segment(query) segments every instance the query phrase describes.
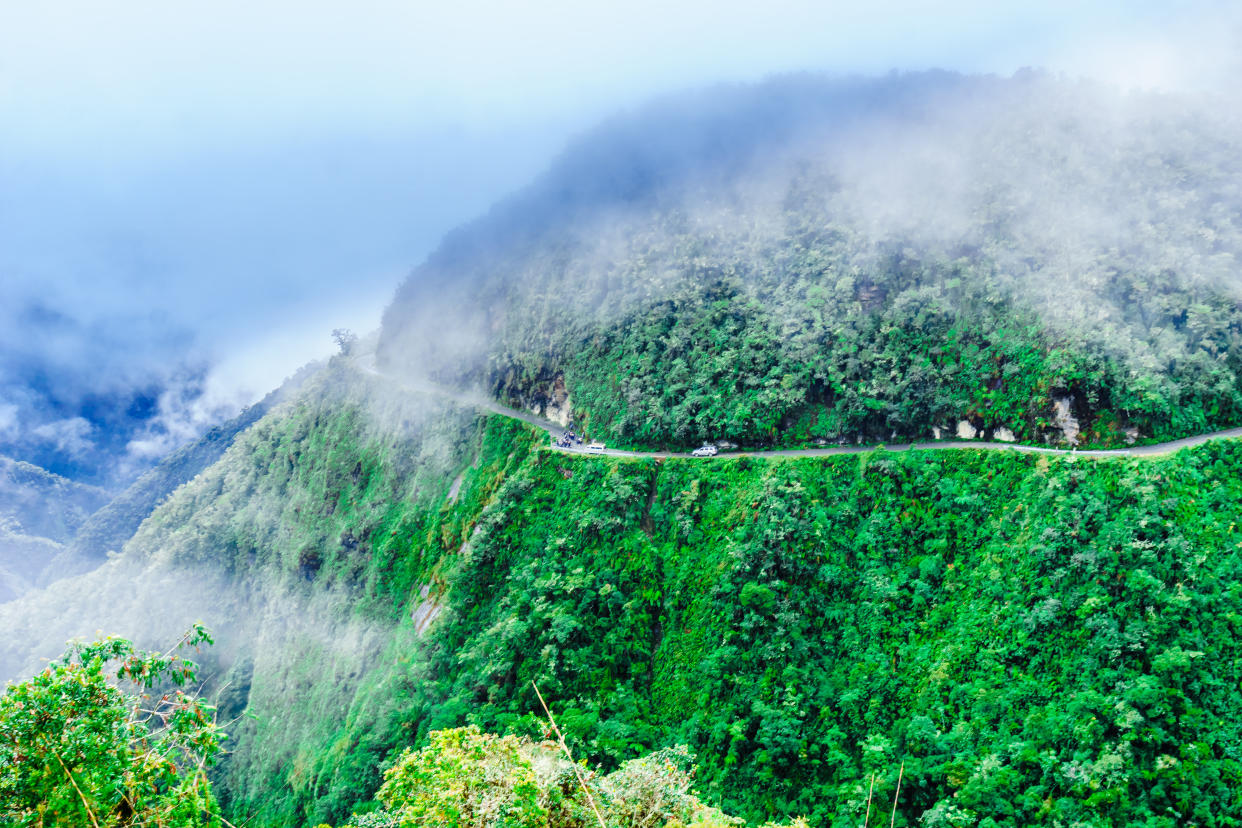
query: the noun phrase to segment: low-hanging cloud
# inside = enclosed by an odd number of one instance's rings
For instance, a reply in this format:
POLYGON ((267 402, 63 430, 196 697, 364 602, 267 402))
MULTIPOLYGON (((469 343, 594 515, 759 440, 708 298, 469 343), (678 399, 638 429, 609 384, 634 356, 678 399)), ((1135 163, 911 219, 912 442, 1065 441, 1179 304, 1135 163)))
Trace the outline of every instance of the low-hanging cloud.
POLYGON ((36 439, 50 445, 57 453, 62 454, 73 460, 78 460, 87 456, 96 446, 91 437, 96 427, 84 417, 71 417, 45 423, 32 429, 30 433, 36 439))
MULTIPOLYGON (((279 2, 261 11, 228 2, 207 16, 145 2, 106 12, 80 1, 54 12, 30 5, 6 13, 0 32, 0 120, 12 126, 0 140, 0 348, 0 449, 97 482, 123 475, 255 398, 322 349, 295 356, 280 343, 255 353, 273 330, 308 342, 341 325, 364 329, 408 267, 417 263, 440 235, 532 177, 566 136, 615 108, 661 92, 719 79, 752 80, 774 71, 804 68, 872 72, 933 66, 1007 74, 1025 64, 1102 78, 1130 89, 1195 89, 1230 95, 1238 70, 1240 12, 1236 4, 1199 1, 1168 6, 1086 7, 1065 1, 997 15, 994 4, 971 2, 939 6, 894 2, 852 8, 796 1, 767 7, 638 3, 621 15, 553 2, 513 9, 458 7, 399 9, 369 2, 347 11, 279 2), (370 312, 326 320, 360 293, 372 297, 370 312), (94 426, 75 440, 57 440, 77 417, 94 426)), ((922 215, 947 232, 967 219, 950 209, 922 209, 947 193, 905 186, 911 166, 933 172, 944 187, 962 187, 956 155, 891 142, 904 152, 888 175, 855 182, 889 192, 873 218, 881 227, 922 215)), ((1088 224, 1103 232, 1106 213, 1047 212, 1068 235, 1088 224)))

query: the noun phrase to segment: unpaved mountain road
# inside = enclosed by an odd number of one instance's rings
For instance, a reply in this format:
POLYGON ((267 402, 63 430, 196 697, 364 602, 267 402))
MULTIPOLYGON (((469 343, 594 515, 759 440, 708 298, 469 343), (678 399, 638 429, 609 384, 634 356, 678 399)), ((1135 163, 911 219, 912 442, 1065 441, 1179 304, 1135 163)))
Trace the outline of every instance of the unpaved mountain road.
MULTIPOLYGON (((867 453, 882 448, 888 451, 929 450, 963 450, 967 449, 1060 455, 1089 458, 1156 456, 1203 444, 1211 440, 1242 438, 1242 427, 1187 437, 1167 442, 1120 449, 1079 450, 1050 448, 1012 443, 976 441, 942 441, 856 446, 837 446, 817 448, 750 451, 732 451, 709 457, 696 458, 688 452, 648 451, 634 451, 614 449, 590 450, 584 446, 568 448, 551 445, 550 450, 564 453, 639 458, 683 458, 701 460, 744 457, 816 457, 867 453)), ((482 395, 422 382, 396 379, 377 370, 369 354, 354 361, 360 370, 414 391, 445 397, 459 403, 484 409, 493 413, 517 419, 546 431, 552 443, 556 442, 566 430, 560 425, 532 414, 504 406, 482 395)))

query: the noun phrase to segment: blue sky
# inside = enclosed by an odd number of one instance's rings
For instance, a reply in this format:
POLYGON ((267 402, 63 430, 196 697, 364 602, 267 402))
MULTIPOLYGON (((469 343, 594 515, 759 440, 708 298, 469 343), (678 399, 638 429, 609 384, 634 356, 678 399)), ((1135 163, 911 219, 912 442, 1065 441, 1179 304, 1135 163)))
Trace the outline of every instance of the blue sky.
POLYGON ((719 81, 746 81, 796 69, 867 74, 931 67, 1008 74, 1026 65, 1093 77, 1126 87, 1215 90, 1242 73, 1237 3, 778 2, 480 2, 444 3, 292 0, 188 2, 56 0, 44 3, 5 3, 0 13, 0 440, 71 419, 74 398, 150 381, 169 386, 207 371, 207 394, 170 393, 159 404, 172 441, 269 388, 299 365, 330 350, 332 327, 371 328, 398 281, 447 230, 533 177, 570 137, 602 117, 658 94, 719 81), (64 385, 56 413, 38 412, 39 400, 27 394, 33 370, 45 385, 64 385), (48 327, 49 308, 62 322, 48 327))

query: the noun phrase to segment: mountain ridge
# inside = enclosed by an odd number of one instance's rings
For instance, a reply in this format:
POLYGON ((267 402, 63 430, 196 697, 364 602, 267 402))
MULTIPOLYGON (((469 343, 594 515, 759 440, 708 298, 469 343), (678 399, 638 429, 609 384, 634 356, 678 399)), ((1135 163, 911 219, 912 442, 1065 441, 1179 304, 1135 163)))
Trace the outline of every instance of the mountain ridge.
POLYGON ((712 118, 668 103, 594 133, 532 188, 446 244, 404 283, 386 314, 378 357, 386 372, 412 371, 484 385, 497 397, 538 411, 569 398, 581 421, 610 442, 637 448, 685 447, 709 438, 772 446, 813 439, 922 440, 965 419, 976 430, 1004 428, 1032 442, 1059 441, 1058 416, 1079 420, 1084 442, 1105 446, 1135 439, 1166 439, 1238 424, 1242 409, 1237 380, 1242 362, 1242 292, 1233 262, 1242 250, 1242 196, 1234 148, 1242 147, 1238 123, 1196 99, 1130 96, 1034 74, 1001 80, 932 74, 865 83, 805 78, 758 85, 738 94, 751 114, 769 97, 785 102, 789 127, 732 136, 712 118), (688 134, 685 147, 725 144, 702 163, 688 162, 675 139, 643 145, 643 128, 688 134), (829 115, 886 84, 904 93, 835 124, 829 115), (548 195, 564 177, 571 192, 564 205, 548 195), (636 157, 639 174, 616 177, 636 157), (798 128, 796 116, 802 104, 812 112, 798 128))

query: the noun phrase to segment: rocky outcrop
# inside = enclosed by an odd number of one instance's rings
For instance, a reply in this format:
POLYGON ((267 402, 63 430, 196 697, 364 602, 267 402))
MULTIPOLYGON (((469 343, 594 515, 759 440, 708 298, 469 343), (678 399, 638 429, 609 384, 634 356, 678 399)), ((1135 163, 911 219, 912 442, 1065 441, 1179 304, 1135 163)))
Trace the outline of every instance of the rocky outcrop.
POLYGON ((465 472, 461 472, 454 480, 451 484, 447 497, 448 503, 455 503, 458 497, 459 492, 464 480, 465 472))
POLYGON ((550 379, 544 378, 519 386, 507 383, 502 386, 500 397, 513 406, 549 420, 563 427, 568 426, 573 420, 573 408, 563 375, 559 373, 550 379))
POLYGON ((443 612, 444 605, 439 602, 436 597, 432 597, 430 593, 430 585, 423 585, 420 589, 420 597, 423 599, 412 612, 412 620, 414 624, 416 634, 421 637, 438 616, 443 612))
POLYGON ((548 394, 542 415, 546 418, 565 428, 573 419, 572 403, 565 384, 563 375, 557 375, 548 394))
POLYGON ((956 434, 959 439, 972 440, 978 435, 978 431, 968 420, 961 420, 957 425, 956 430, 956 434))
POLYGON ((1079 442, 1080 428, 1079 421, 1073 416, 1072 411, 1073 396, 1053 399, 1053 423, 1062 433, 1064 441, 1071 446, 1076 446, 1079 442))

